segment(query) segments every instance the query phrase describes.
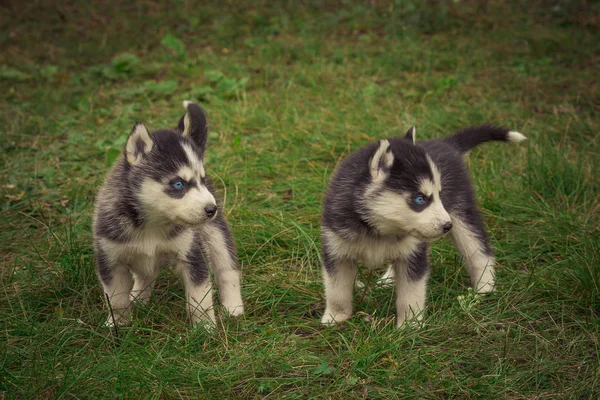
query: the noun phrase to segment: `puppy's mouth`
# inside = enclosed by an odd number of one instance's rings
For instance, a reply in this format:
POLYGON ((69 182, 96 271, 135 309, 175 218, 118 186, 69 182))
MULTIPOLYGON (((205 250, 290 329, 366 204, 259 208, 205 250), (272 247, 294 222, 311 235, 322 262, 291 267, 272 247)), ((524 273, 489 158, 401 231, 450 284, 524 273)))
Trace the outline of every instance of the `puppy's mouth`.
POLYGON ((174 222, 181 225, 193 228, 201 226, 205 224, 211 220, 211 218, 203 217, 200 218, 192 220, 182 218, 178 218, 174 222))
POLYGON ((446 235, 445 233, 440 233, 442 234, 432 236, 430 235, 425 235, 415 229, 413 229, 407 234, 425 242, 432 242, 446 235))

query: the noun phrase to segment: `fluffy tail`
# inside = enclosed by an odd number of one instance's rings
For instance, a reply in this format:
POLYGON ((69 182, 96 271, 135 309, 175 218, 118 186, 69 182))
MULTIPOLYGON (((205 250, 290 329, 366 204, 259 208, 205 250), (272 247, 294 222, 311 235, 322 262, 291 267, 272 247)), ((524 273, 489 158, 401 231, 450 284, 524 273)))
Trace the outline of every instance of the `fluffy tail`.
POLYGON ((524 135, 515 131, 510 131, 504 128, 483 125, 485 126, 470 127, 462 130, 451 136, 444 139, 444 141, 458 149, 462 154, 481 144, 490 141, 520 142, 527 139, 524 135))

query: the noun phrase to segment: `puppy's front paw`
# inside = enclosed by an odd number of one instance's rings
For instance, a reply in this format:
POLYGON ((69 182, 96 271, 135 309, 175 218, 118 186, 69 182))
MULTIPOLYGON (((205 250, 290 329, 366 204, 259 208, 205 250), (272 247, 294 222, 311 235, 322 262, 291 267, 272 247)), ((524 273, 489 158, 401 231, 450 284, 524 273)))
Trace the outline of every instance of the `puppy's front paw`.
POLYGON ((210 319, 208 318, 205 318, 192 322, 192 329, 197 329, 211 333, 215 331, 216 329, 216 323, 210 319))
POLYGON ((226 306, 226 309, 230 316, 235 317, 242 315, 244 312, 244 307, 241 303, 240 305, 230 306, 226 306))
POLYGON ((113 314, 110 314, 103 324, 104 327, 109 328, 114 328, 115 324, 117 326, 126 326, 130 324, 131 322, 131 317, 128 315, 122 315, 114 314, 113 318, 113 314))
POLYGON ((397 329, 404 328, 419 328, 423 326, 423 319, 421 315, 419 315, 419 316, 402 320, 398 319, 396 325, 397 329))
POLYGON ((211 308, 207 310, 202 310, 197 308, 193 310, 190 316, 191 322, 193 326, 200 325, 206 325, 211 324, 216 327, 216 320, 214 310, 211 308))
POLYGON ((475 291, 480 294, 490 293, 494 291, 495 289, 495 283, 493 279, 489 280, 491 281, 483 282, 480 280, 477 284, 475 291))
POLYGON ((321 323, 327 325, 331 325, 342 322, 350 318, 352 314, 349 312, 336 311, 326 310, 321 320, 321 323))
MULTIPOLYGON (((474 275, 479 279, 472 279, 474 289, 476 293, 489 293, 494 291, 495 287, 495 271, 493 267, 488 265, 485 269, 479 273, 474 275)), ((490 262, 487 263, 490 264, 490 262)))
POLYGON ((413 310, 410 306, 406 306, 399 308, 397 314, 396 327, 399 328, 405 326, 418 327, 422 325, 423 315, 423 311, 417 309, 413 310))
POLYGON ((140 304, 145 306, 149 304, 150 299, 150 295, 143 293, 139 293, 131 292, 129 296, 132 303, 140 304))

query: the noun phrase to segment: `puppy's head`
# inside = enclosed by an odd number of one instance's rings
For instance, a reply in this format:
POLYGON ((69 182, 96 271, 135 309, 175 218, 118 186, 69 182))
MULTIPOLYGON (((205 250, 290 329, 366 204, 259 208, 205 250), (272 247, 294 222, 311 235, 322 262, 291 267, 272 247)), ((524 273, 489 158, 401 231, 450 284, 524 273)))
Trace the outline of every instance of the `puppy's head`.
POLYGON ((218 212, 216 200, 207 186, 203 157, 208 133, 205 114, 199 106, 190 102, 184 102, 186 112, 175 129, 158 131, 150 133, 143 123, 136 123, 125 145, 125 156, 129 170, 129 184, 136 189, 131 191, 141 205, 144 213, 150 221, 161 223, 174 223, 192 226, 200 225, 214 218, 218 212))
POLYGON ((412 127, 403 139, 381 140, 375 148, 369 162, 370 182, 364 194, 363 206, 366 210, 365 215, 370 224, 383 234, 392 234, 409 235, 425 241, 433 241, 448 232, 452 226, 451 220, 440 199, 442 187, 441 176, 435 164, 422 148, 414 145, 415 131, 412 127))

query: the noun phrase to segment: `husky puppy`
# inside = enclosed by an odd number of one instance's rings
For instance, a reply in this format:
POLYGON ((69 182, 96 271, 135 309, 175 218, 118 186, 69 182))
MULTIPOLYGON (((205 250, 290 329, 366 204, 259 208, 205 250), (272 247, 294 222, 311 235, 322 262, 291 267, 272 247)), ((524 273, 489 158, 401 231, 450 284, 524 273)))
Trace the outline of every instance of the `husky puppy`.
POLYGON ((426 285, 429 274, 429 243, 448 233, 466 262, 466 267, 475 290, 480 293, 494 290, 494 259, 463 158, 466 153, 479 144, 490 141, 518 142, 527 139, 520 133, 490 126, 480 126, 466 129, 443 139, 415 143, 415 129, 411 128, 404 138, 391 138, 363 147, 340 162, 329 185, 324 201, 321 236, 323 248, 323 271, 326 300, 326 309, 321 322, 327 324, 344 321, 352 315, 353 288, 357 270, 356 261, 360 260, 370 268, 390 263, 390 268, 384 277, 394 279, 396 288, 397 327, 416 315, 420 320, 426 297, 426 285))
POLYGON ((224 215, 206 176, 203 158, 208 134, 206 117, 202 109, 194 103, 185 101, 186 112, 176 128, 150 132, 142 122, 136 123, 128 138, 123 152, 98 194, 94 213, 93 232, 98 276, 110 303, 110 312, 106 325, 125 324, 129 321, 132 301, 137 300, 145 303, 149 300, 159 269, 161 259, 169 255, 176 260, 176 265, 183 278, 186 296, 188 314, 193 324, 200 322, 215 323, 210 270, 214 273, 222 304, 233 317, 243 313, 240 285, 240 272, 237 266, 234 244, 224 215))

